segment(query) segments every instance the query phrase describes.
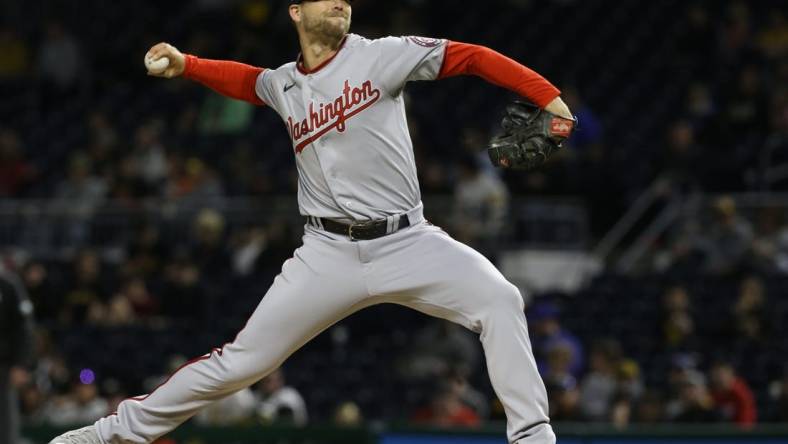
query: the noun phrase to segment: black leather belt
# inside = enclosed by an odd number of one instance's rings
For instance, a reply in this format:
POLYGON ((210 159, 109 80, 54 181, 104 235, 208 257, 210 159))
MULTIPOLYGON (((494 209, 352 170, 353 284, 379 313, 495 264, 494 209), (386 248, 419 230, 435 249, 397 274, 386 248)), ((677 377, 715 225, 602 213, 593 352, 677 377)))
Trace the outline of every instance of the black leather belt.
POLYGON ((410 226, 410 222, 406 214, 400 216, 398 224, 395 229, 390 232, 388 230, 388 219, 382 219, 351 224, 347 224, 324 218, 307 217, 307 223, 316 227, 315 221, 319 222, 324 230, 333 233, 349 236, 351 240, 369 240, 379 238, 410 226))

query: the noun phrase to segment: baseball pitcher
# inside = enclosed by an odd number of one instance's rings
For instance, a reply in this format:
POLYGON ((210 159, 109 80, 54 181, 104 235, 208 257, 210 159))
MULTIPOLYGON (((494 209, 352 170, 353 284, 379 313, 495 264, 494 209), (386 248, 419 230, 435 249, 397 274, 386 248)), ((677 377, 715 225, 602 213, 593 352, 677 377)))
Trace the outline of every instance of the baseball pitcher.
POLYGON ((147 444, 177 427, 205 406, 250 385, 277 369, 291 354, 328 327, 352 313, 374 304, 394 303, 458 323, 480 335, 492 384, 506 411, 508 442, 520 444, 552 444, 556 438, 549 423, 546 392, 533 359, 520 292, 482 255, 448 236, 444 231, 424 220, 412 145, 406 121, 403 90, 409 81, 432 80, 470 74, 517 93, 533 104, 525 106, 518 102, 511 106, 504 121, 505 133, 491 142, 490 155, 497 166, 531 168, 567 138, 575 122, 556 88, 535 72, 490 49, 476 45, 424 37, 389 37, 373 40, 349 33, 352 9, 350 0, 291 1, 288 12, 297 30, 301 52, 296 60, 271 70, 229 61, 208 60, 182 53, 166 42, 151 47, 148 56, 150 74, 164 78, 184 77, 233 98, 268 107, 280 115, 290 137, 298 173, 298 204, 305 221, 303 243, 284 266, 244 327, 231 342, 187 363, 150 394, 125 400, 112 415, 54 439, 50 444, 147 444))

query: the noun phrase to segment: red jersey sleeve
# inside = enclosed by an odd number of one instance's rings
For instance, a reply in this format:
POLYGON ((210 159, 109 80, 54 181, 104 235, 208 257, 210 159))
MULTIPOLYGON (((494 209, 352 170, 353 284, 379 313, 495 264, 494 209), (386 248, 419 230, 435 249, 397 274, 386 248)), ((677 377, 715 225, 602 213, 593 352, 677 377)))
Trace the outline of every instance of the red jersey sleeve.
POLYGON ((553 100, 560 95, 560 91, 543 77, 534 71, 507 57, 489 48, 477 45, 449 41, 445 50, 444 60, 438 78, 445 78, 460 75, 476 75, 495 85, 503 87, 519 94, 529 99, 543 108, 553 100))
POLYGON ((259 75, 265 69, 231 61, 202 59, 192 55, 186 55, 184 77, 198 82, 225 96, 245 101, 257 105, 264 105, 264 103, 258 96, 255 89, 256 81, 259 75))

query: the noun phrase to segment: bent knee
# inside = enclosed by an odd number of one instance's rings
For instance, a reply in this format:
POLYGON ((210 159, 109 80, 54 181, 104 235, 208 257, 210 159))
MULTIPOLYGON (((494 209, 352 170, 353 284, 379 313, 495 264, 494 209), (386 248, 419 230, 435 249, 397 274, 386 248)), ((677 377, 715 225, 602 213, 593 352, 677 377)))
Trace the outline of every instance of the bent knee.
POLYGON ((524 301, 518 288, 514 285, 504 279, 500 279, 492 283, 488 283, 483 291, 485 298, 485 307, 493 313, 511 313, 522 312, 524 309, 524 301))
POLYGON ((499 305, 504 309, 511 311, 523 312, 525 307, 522 295, 518 288, 514 285, 507 281, 505 281, 500 287, 498 297, 500 301, 499 305))

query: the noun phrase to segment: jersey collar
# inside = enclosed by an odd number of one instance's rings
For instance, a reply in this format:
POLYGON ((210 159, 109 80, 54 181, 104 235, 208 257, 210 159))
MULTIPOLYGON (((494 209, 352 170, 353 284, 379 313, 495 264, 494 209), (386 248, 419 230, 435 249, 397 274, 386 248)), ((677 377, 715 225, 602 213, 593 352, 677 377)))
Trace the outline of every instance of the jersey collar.
POLYGON ((338 48, 336 53, 329 58, 313 69, 309 70, 303 66, 302 53, 298 54, 296 62, 296 67, 300 73, 305 74, 313 74, 319 71, 329 64, 332 60, 333 61, 342 49, 347 41, 349 34, 348 34, 343 37, 338 48))

